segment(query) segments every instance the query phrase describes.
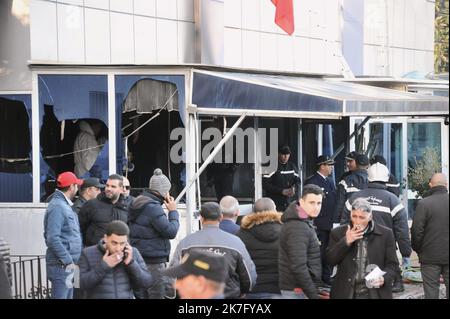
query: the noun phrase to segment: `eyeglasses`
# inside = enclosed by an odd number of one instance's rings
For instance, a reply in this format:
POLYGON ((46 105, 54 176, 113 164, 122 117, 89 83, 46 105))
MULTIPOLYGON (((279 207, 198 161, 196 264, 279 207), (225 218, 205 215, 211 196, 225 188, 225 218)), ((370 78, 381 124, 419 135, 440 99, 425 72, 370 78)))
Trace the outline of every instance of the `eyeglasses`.
POLYGON ((127 190, 130 190, 131 188, 131 186, 127 185, 129 186, 125 186, 123 187, 127 190))

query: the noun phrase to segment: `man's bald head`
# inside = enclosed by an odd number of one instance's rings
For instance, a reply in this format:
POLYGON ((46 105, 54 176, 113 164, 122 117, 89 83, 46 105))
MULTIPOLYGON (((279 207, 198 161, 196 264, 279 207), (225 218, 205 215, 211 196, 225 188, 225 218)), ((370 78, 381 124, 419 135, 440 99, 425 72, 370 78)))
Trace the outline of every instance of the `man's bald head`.
POLYGON ((435 173, 431 178, 429 184, 430 188, 432 188, 438 186, 446 186, 447 188, 447 181, 446 176, 442 173, 435 173))
POLYGON ((255 213, 267 211, 276 211, 276 206, 273 200, 269 198, 265 197, 262 198, 257 200, 255 203, 254 209, 255 213))

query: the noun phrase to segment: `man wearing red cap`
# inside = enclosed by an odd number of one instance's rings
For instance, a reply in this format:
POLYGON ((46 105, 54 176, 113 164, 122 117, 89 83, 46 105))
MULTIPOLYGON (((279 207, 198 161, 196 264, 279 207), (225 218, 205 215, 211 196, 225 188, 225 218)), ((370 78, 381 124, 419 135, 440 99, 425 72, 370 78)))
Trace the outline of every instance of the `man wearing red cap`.
POLYGON ((82 248, 82 241, 77 214, 71 209, 73 199, 78 190, 78 186, 83 184, 83 181, 77 178, 73 172, 64 172, 59 175, 57 179, 57 188, 52 196, 47 208, 44 219, 44 236, 47 247, 46 255, 47 275, 52 284, 51 295, 53 299, 72 299, 73 295, 72 283, 70 279, 71 273, 80 256, 82 248))

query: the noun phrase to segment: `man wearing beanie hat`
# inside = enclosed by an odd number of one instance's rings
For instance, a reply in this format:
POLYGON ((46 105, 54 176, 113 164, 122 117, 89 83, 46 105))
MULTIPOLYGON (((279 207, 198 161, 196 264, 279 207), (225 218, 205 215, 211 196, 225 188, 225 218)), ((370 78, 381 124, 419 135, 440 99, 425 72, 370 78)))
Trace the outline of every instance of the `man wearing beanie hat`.
POLYGON ((176 237, 179 227, 179 214, 177 210, 176 203, 169 193, 171 186, 169 179, 163 174, 161 169, 157 168, 154 173, 149 182, 149 189, 144 191, 141 195, 134 199, 129 208, 129 216, 128 221, 130 229, 130 244, 138 249, 154 279, 153 285, 148 290, 135 292, 138 298, 149 299, 163 299, 166 294, 166 285, 168 278, 161 276, 161 271, 167 267, 171 248, 170 240, 176 237), (162 206, 164 204, 168 211, 167 215, 162 206))
POLYGON ((348 198, 354 193, 366 188, 368 183, 367 176, 367 169, 369 165, 369 161, 367 156, 363 154, 352 152, 346 156, 349 158, 348 156, 353 156, 356 164, 356 169, 342 179, 338 184, 336 193, 337 195, 335 212, 335 216, 339 216, 339 219, 342 220, 342 215, 345 207, 345 203, 348 198))
MULTIPOLYGON (((381 225, 392 229, 401 254, 403 258, 403 267, 409 266, 409 258, 412 251, 406 210, 400 201, 398 197, 386 190, 386 184, 389 179, 389 171, 386 166, 380 163, 375 163, 368 168, 368 179, 369 183, 367 188, 361 191, 352 194, 345 204, 345 208, 341 224, 349 222, 352 203, 357 198, 362 198, 367 200, 370 204, 372 208, 373 218, 375 222, 381 225)), ((398 268, 392 292, 400 292, 404 290, 400 269, 398 268)))
POLYGON ((225 298, 239 298, 243 295, 251 291, 256 281, 256 273, 255 266, 242 240, 236 236, 220 229, 219 224, 222 218, 222 215, 219 204, 212 202, 207 202, 202 205, 200 211, 202 229, 194 233, 187 236, 179 242, 171 261, 171 266, 179 265, 184 260, 186 254, 191 254, 192 252, 200 249, 209 251, 224 257, 227 267, 224 294, 225 298))

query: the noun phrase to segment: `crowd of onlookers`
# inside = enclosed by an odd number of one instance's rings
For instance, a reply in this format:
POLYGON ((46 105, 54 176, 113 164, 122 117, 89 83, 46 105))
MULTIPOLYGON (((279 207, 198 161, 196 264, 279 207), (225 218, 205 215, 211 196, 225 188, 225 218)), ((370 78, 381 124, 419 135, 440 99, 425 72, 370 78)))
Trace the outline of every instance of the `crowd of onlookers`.
MULTIPOLYGON (((316 172, 305 181, 300 189, 300 175, 295 165, 289 162, 290 149, 285 145, 279 149, 279 164, 277 170, 262 176, 265 196, 255 201, 252 212, 236 222, 241 213, 238 200, 229 193, 217 202, 205 202, 199 209, 201 229, 184 237, 172 251, 170 240, 175 238, 180 227, 177 206, 170 194, 171 183, 159 168, 149 180, 149 187, 137 197, 130 196, 130 182, 123 176, 115 174, 109 176, 104 185, 96 178, 79 179, 73 172, 64 172, 57 177, 57 190, 50 196, 44 219, 44 235, 47 248, 46 256, 47 276, 51 283, 51 297, 64 299, 121 298, 157 299, 170 298, 226 298, 273 299, 284 298, 307 299, 390 299, 393 292, 403 291, 402 270, 409 268, 412 249, 418 253, 421 269, 425 298, 438 298, 440 278, 444 279, 448 294, 448 244, 449 240, 447 179, 441 172, 429 177, 430 194, 418 203, 410 230, 406 211, 399 199, 400 186, 388 169, 384 157, 376 156, 369 160, 366 155, 353 152, 346 155, 347 171, 335 184, 331 178, 335 161, 326 155, 319 156, 316 161, 316 172), (397 248, 402 256, 400 266, 397 248)), ((0 298, 7 298, 11 281, 8 257, 0 240, 0 298)))

